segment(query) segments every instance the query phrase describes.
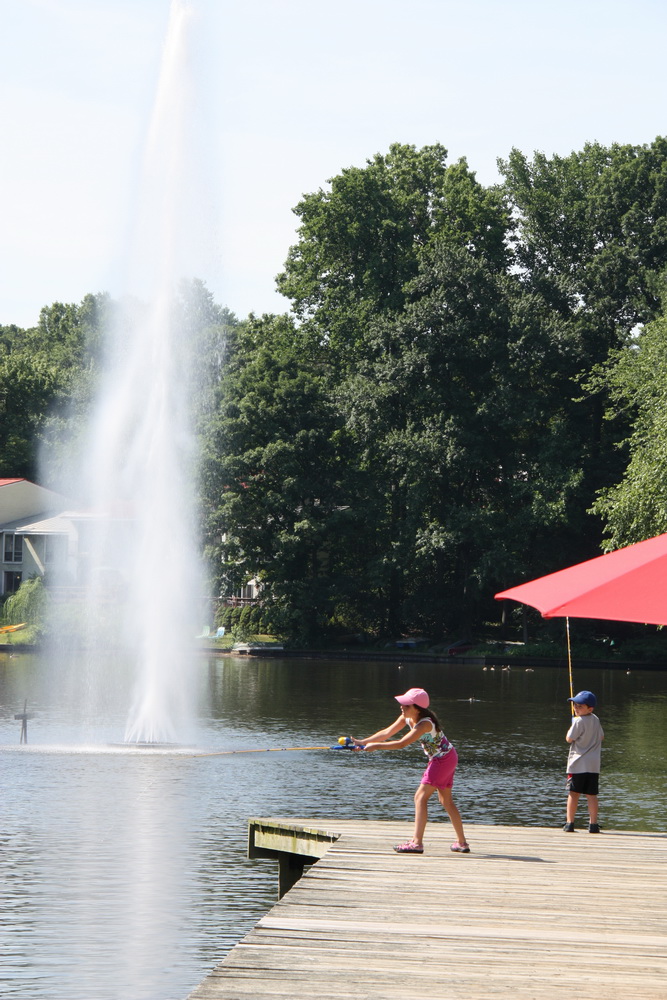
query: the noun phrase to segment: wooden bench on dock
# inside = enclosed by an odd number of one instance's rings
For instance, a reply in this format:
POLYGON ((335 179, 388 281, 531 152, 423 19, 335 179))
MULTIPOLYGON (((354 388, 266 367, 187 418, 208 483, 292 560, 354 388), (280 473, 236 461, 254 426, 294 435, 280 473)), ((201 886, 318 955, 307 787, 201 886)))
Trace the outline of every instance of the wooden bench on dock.
POLYGON ((255 819, 249 822, 249 856, 276 857, 280 864, 282 898, 189 996, 189 1000, 345 1000, 389 1000, 401 995, 441 1000, 667 1000, 667 834, 616 832, 566 834, 561 829, 466 825, 472 851, 468 856, 450 853, 451 829, 448 824, 429 823, 424 855, 398 855, 391 848, 410 833, 410 823, 255 819))

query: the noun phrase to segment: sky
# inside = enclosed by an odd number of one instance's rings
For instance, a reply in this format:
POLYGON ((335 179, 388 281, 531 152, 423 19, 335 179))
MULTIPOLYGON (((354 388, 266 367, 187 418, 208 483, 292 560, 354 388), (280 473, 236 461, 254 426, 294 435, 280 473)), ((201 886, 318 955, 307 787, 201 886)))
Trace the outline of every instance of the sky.
POLYGON ((116 296, 129 289, 125 258, 141 189, 139 180, 172 4, 186 5, 191 16, 188 95, 194 124, 190 151, 199 168, 192 174, 202 213, 194 238, 201 252, 190 261, 191 275, 203 279, 217 302, 238 314, 288 311, 289 303, 276 292, 275 280, 295 239, 298 220, 292 211, 304 194, 317 190, 346 167, 359 166, 397 141, 419 147, 439 142, 448 149, 450 163, 464 157, 483 185, 499 180, 496 162, 516 147, 530 156, 535 150, 564 156, 592 141, 643 144, 667 133, 664 53, 667 36, 667 4, 662 0, 465 0, 242 0, 0 0, 0 325, 34 326, 41 308, 55 302, 79 302, 87 293, 106 291, 116 296))

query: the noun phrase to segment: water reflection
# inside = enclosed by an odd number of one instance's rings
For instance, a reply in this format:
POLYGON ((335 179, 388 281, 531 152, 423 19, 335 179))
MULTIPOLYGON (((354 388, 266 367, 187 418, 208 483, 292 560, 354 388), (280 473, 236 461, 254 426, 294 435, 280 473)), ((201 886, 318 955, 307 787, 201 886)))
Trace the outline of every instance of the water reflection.
MULTIPOLYGON (((3 789, 0 826, 1 996, 34 1000, 169 1000, 185 996, 276 899, 275 864, 245 859, 247 817, 257 814, 404 820, 410 833, 413 793, 423 766, 418 750, 368 755, 328 750, 196 757, 198 751, 326 744, 347 733, 363 736, 391 720, 397 709, 392 695, 416 684, 427 688, 461 759, 454 794, 466 822, 559 825, 563 821, 568 682, 564 670, 485 672, 479 667, 310 661, 201 660, 189 666, 198 683, 201 713, 192 744, 157 750, 113 747, 122 737, 124 718, 120 710, 94 722, 99 742, 90 744, 90 719, 83 727, 70 700, 52 704, 42 686, 42 670, 37 658, 0 659, 0 782, 3 789), (31 712, 28 748, 18 746, 19 724, 13 718, 27 696, 31 712)), ((606 734, 601 787, 601 820, 603 827, 664 831, 667 826, 667 726, 667 673, 581 671, 575 683, 596 691, 606 734)))

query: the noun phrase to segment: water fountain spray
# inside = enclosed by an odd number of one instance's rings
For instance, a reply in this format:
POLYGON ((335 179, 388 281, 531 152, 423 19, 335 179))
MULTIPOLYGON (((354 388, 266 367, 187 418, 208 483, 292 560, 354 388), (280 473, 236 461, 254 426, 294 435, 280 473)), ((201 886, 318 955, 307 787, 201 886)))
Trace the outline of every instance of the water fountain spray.
POLYGON ((188 245, 183 192, 193 193, 188 170, 188 117, 192 110, 192 94, 189 84, 189 37, 194 8, 184 0, 172 0, 158 87, 143 162, 135 231, 128 254, 127 289, 141 288, 141 299, 127 299, 115 318, 109 336, 105 370, 93 416, 85 466, 91 500, 90 525, 81 525, 87 570, 87 644, 91 658, 113 645, 134 661, 134 691, 125 734, 127 742, 169 742, 179 735, 188 716, 193 686, 193 642, 201 597, 194 518, 196 459, 190 415, 194 365, 190 338, 184 329, 176 294, 180 280, 189 270, 182 253, 188 245))

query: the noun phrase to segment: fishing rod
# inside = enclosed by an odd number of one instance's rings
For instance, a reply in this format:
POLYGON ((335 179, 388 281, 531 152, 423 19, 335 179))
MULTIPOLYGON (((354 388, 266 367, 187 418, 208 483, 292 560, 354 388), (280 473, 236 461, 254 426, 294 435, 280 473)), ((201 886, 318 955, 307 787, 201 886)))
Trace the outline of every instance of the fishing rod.
POLYGON ((194 757, 200 757, 226 755, 269 752, 284 752, 314 750, 333 750, 348 749, 353 750, 358 748, 352 739, 349 737, 340 737, 335 745, 284 747, 279 747, 237 750, 229 750, 188 755, 194 757))

